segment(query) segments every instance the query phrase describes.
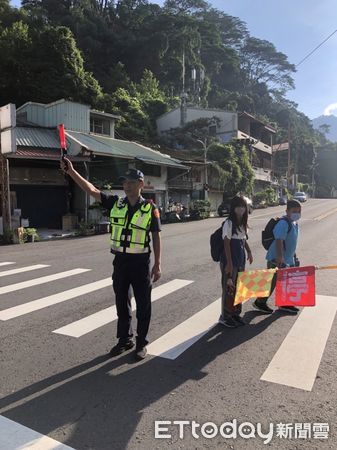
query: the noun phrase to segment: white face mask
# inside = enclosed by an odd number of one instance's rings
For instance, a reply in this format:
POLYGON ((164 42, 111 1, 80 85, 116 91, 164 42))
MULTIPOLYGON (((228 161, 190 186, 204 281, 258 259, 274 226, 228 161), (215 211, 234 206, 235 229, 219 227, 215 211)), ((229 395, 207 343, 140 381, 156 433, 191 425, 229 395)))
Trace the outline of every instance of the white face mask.
POLYGON ((245 214, 246 210, 246 208, 244 207, 236 207, 234 210, 236 214, 240 217, 241 217, 245 214))
POLYGON ((292 213, 290 217, 291 219, 291 221, 296 222, 301 218, 301 213, 292 213))

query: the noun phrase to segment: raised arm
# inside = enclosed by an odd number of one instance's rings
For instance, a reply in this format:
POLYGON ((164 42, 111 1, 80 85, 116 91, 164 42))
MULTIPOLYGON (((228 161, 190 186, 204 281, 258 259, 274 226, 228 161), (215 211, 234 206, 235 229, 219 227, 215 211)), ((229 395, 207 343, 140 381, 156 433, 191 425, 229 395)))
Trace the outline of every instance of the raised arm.
POLYGON ((84 191, 88 194, 95 198, 96 201, 101 202, 101 191, 95 187, 92 183, 89 182, 78 173, 74 168, 71 162, 68 158, 64 158, 64 160, 61 160, 61 168, 66 174, 70 176, 77 185, 84 191))

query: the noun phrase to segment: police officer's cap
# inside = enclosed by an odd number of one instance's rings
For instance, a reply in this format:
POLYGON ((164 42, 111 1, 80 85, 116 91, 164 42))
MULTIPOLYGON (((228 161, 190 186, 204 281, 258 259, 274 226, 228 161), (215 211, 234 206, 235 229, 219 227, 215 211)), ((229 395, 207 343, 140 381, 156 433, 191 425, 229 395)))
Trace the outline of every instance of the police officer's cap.
POLYGON ((144 175, 140 170, 134 169, 128 169, 123 176, 119 177, 118 181, 121 182, 125 181, 126 180, 144 180, 144 175))

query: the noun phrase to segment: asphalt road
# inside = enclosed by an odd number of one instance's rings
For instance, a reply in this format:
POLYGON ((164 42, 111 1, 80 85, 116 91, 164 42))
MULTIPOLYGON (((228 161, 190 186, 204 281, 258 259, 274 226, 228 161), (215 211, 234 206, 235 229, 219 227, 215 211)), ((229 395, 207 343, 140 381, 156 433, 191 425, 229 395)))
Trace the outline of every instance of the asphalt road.
MULTIPOLYGON (((116 320, 78 337, 55 333, 58 329, 111 306, 114 302, 110 286, 64 300, 64 292, 111 277, 112 259, 108 249, 108 235, 12 246, 0 247, 0 262, 12 262, 16 264, 0 266, 0 312, 43 298, 59 298, 59 303, 27 312, 7 320, 0 319, 0 415, 78 450, 84 449, 107 450, 113 449, 210 448, 258 449, 266 447, 260 437, 230 439, 218 434, 213 438, 193 437, 189 424, 184 430, 184 438, 180 440, 177 426, 166 425, 172 438, 155 440, 155 421, 193 420, 201 424, 212 422, 218 425, 236 419, 239 425, 244 422, 261 423, 264 431, 280 423, 329 423, 329 439, 280 438, 275 435, 268 445, 272 448, 293 449, 337 448, 336 415, 337 394, 336 379, 337 366, 336 357, 337 331, 335 322, 332 326, 313 388, 309 391, 259 380, 297 319, 277 312, 270 316, 263 316, 252 308, 251 301, 244 304, 244 316, 248 324, 237 329, 226 329, 217 324, 174 360, 152 355, 140 363, 135 363, 131 353, 107 360, 106 354, 115 342, 116 320), (32 286, 32 280, 78 268, 90 270, 32 286), (4 272, 44 263, 44 268, 13 274, 4 272)), ((176 288, 154 302, 150 338, 153 343, 217 300, 221 294, 219 266, 210 259, 209 236, 223 221, 219 217, 203 221, 163 225, 163 276, 157 286, 164 285, 178 279, 191 281, 186 287, 176 288)), ((337 200, 315 200, 304 203, 298 254, 302 265, 320 265, 337 264, 336 228, 337 200)), ((265 253, 260 242, 261 231, 270 217, 282 214, 284 206, 254 211, 250 218, 250 243, 254 258, 253 268, 265 268, 265 253)), ((337 297, 337 279, 335 270, 317 272, 316 294, 337 297)), ((3 438, 0 420, 0 450, 11 450, 19 447, 3 438)), ((311 326, 313 330, 321 325, 319 317, 311 326)), ((306 348, 306 355, 298 355, 310 360, 311 354, 306 348)), ((216 323, 219 314, 210 317, 216 323)))

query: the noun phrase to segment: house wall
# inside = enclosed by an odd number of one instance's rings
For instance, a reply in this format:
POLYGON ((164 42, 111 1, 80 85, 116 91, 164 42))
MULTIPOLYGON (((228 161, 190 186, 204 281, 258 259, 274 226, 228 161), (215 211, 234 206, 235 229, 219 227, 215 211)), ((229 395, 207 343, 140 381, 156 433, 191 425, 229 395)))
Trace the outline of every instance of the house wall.
POLYGON ((208 200, 210 201, 211 205, 211 210, 212 212, 216 212, 219 206, 222 202, 223 198, 223 192, 215 192, 209 191, 208 194, 208 200))
MULTIPOLYGON (((233 130, 237 129, 238 120, 237 113, 233 112, 224 111, 208 109, 196 108, 187 108, 186 115, 186 122, 190 122, 202 118, 209 118, 218 117, 220 120, 219 126, 217 126, 217 134, 227 133, 233 130)), ((169 130, 180 126, 181 117, 180 108, 176 108, 176 109, 169 112, 163 116, 157 119, 157 129, 159 134, 169 130)))
POLYGON ((83 132, 90 132, 90 108, 89 106, 69 101, 59 101, 47 105, 31 102, 28 103, 17 109, 18 116, 25 113, 28 121, 41 126, 50 127, 55 127, 61 123, 64 123, 66 129, 83 132))
POLYGON ((17 109, 17 113, 18 117, 23 116, 28 121, 41 126, 48 127, 57 127, 60 123, 64 124, 66 129, 81 132, 90 133, 90 116, 91 114, 99 119, 110 121, 110 137, 114 137, 115 121, 110 117, 98 114, 91 111, 90 106, 74 102, 63 100, 44 105, 40 103, 29 102, 17 109))

